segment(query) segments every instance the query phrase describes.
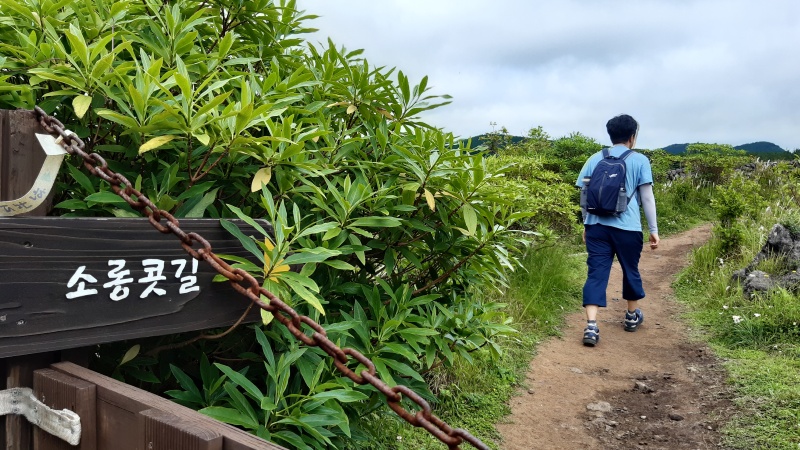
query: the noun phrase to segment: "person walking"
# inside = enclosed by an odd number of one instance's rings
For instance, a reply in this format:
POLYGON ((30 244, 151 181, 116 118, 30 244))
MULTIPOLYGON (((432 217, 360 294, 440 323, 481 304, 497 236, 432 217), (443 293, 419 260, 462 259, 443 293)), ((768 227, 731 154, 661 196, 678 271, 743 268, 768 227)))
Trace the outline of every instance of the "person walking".
MULTIPOLYGON (((583 240, 587 249, 587 279, 583 288, 583 305, 587 321, 583 336, 583 345, 594 346, 598 343, 600 335, 597 319, 598 309, 607 306, 606 292, 615 255, 621 266, 623 275, 622 298, 628 302, 623 326, 626 331, 635 332, 644 322, 644 314, 638 306, 638 301, 644 298, 645 294, 638 266, 644 242, 639 206, 643 207, 649 230, 649 245, 654 251, 659 245, 655 200, 652 186, 653 180, 650 162, 646 156, 634 151, 639 128, 637 121, 629 115, 624 114, 612 118, 605 124, 613 147, 596 153, 587 159, 575 184, 586 191, 592 183, 588 183, 601 161, 603 168, 621 166, 624 172, 625 184, 617 189, 625 193, 627 205, 622 212, 608 211, 582 205, 584 224, 583 240)), ((590 204, 597 202, 589 199, 590 204)), ((593 196, 590 190, 588 196, 593 196)))

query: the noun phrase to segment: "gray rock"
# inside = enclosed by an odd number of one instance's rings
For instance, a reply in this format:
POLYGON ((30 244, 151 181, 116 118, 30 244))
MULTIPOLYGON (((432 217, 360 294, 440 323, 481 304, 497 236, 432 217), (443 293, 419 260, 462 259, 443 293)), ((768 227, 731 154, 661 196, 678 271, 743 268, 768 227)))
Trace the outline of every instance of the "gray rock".
POLYGON ((672 420, 675 421, 680 421, 684 420, 684 417, 678 414, 674 413, 670 413, 668 417, 672 420))
POLYGON ((758 292, 766 292, 775 287, 777 281, 764 272, 760 271, 754 271, 750 272, 743 283, 743 287, 744 293, 748 296, 758 292))
POLYGON ((591 403, 586 406, 587 410, 591 411, 595 411, 605 413, 613 411, 611 406, 608 402, 602 401, 598 401, 600 402, 591 403))
POLYGON ((781 287, 794 292, 800 292, 800 275, 796 272, 800 266, 800 235, 795 235, 787 228, 779 223, 772 228, 762 249, 747 267, 736 271, 732 275, 732 282, 741 283, 745 296, 751 297, 756 293, 765 292, 776 287, 781 287), (767 274, 753 270, 760 262, 769 258, 783 258, 788 273, 767 274))

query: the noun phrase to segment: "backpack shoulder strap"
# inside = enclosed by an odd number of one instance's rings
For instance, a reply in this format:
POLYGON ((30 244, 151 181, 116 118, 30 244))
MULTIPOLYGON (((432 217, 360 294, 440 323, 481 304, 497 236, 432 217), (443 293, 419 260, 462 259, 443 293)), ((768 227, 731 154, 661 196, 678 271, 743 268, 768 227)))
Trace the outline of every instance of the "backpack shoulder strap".
POLYGON ((603 147, 602 152, 603 159, 608 158, 609 158, 610 154, 609 150, 608 148, 604 148, 603 147))
POLYGON ((635 151, 630 149, 626 151, 619 156, 619 159, 623 159, 623 160, 627 157, 632 153, 635 151))

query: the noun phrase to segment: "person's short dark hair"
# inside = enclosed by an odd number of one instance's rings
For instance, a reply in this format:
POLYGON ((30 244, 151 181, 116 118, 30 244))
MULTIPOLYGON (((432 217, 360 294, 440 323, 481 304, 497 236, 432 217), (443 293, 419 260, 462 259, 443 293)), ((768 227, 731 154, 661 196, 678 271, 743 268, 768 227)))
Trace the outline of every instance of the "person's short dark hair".
POLYGON ((607 131, 611 140, 612 144, 618 144, 627 142, 632 137, 636 135, 639 126, 636 120, 628 114, 623 114, 612 118, 606 124, 607 131))

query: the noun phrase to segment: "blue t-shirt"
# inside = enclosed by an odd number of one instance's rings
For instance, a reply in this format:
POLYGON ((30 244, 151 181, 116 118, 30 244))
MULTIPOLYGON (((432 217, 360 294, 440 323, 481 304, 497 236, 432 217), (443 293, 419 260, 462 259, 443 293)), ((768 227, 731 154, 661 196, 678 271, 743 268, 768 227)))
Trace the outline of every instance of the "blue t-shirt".
MULTIPOLYGON (((585 225, 600 224, 631 231, 642 231, 641 217, 639 209, 639 195, 633 195, 639 186, 653 183, 652 171, 649 159, 640 153, 634 152, 625 159, 626 167, 626 190, 632 197, 625 212, 618 217, 609 216, 605 217, 598 216, 588 213, 584 222, 585 225)), ((583 187, 583 177, 590 177, 597 164, 602 158, 602 150, 591 156, 584 165, 576 182, 576 186, 583 187)), ((629 149, 623 145, 619 144, 609 148, 610 155, 618 157, 629 149)))

